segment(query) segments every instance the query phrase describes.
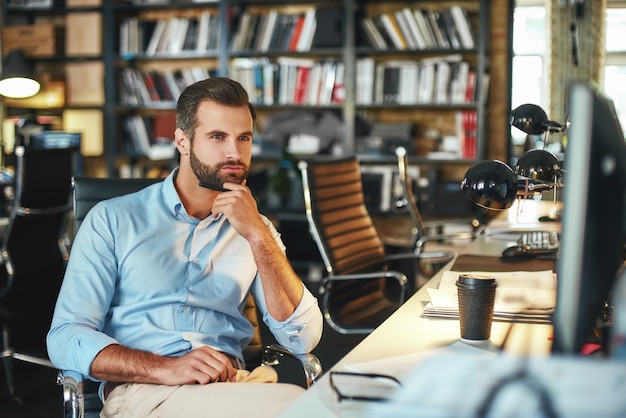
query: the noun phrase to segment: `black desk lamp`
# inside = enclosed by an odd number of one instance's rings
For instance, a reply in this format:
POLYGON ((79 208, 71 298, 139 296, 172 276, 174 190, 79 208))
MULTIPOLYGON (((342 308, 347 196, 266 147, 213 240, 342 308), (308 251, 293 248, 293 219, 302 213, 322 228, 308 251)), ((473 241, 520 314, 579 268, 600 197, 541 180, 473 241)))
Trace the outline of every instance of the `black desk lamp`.
MULTIPOLYGON (((461 183, 461 188, 469 199, 481 207, 493 210, 501 210, 508 209, 517 198, 529 198, 539 193, 562 186, 562 180, 564 171, 555 155, 544 149, 534 149, 528 151, 518 159, 514 169, 499 161, 485 161, 477 163, 467 171, 461 183)), ((510 119, 510 124, 526 133, 535 135, 561 132, 565 130, 566 126, 549 120, 545 112, 541 107, 531 104, 524 104, 513 110, 510 119)), ((553 214, 543 220, 559 221, 558 214, 553 214)), ((544 148, 547 141, 544 139, 544 148)))
MULTIPOLYGON (((6 97, 19 99, 33 96, 39 92, 40 88, 40 84, 36 79, 34 75, 33 66, 26 60, 23 49, 15 49, 10 51, 4 61, 0 75, 0 95, 6 97)), ((5 169, 5 149, 4 136, 0 134, 0 182, 4 182, 13 175, 5 169)))
POLYGON ((30 97, 38 93, 40 89, 40 83, 35 79, 32 66, 26 60, 23 50, 19 49, 15 49, 10 51, 5 61, 0 76, 0 95, 11 98, 25 98, 30 97))

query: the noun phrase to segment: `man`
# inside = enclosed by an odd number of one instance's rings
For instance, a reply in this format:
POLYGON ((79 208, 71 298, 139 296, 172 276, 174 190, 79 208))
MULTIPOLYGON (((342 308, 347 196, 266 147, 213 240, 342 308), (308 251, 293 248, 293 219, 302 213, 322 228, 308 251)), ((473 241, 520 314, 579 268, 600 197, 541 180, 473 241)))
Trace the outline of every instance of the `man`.
POLYGON ((291 268, 278 234, 269 221, 259 213, 254 199, 246 185, 250 162, 255 112, 242 85, 226 78, 212 78, 188 86, 178 99, 175 144, 181 156, 179 166, 164 181, 133 194, 100 202, 89 212, 76 236, 47 341, 51 361, 60 369, 73 371, 102 382, 100 396, 105 400, 102 417, 247 416, 275 416, 304 390, 294 385, 256 383, 276 381, 275 371, 268 367, 260 367, 249 373, 241 369, 242 351, 251 339, 253 328, 242 312, 248 292, 252 292, 267 324, 281 344, 295 353, 310 352, 320 340, 322 317, 316 301, 291 268))

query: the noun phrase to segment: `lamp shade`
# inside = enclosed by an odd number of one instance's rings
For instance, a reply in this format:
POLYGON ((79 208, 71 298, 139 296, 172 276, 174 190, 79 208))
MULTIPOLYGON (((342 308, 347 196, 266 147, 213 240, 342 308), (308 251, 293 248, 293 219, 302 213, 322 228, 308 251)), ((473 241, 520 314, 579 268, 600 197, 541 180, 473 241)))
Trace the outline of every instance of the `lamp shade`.
POLYGON ((523 154, 518 160, 513 172, 519 176, 535 181, 548 182, 554 183, 561 174, 561 169, 560 164, 556 156, 548 151, 539 149, 532 149, 523 154))
POLYGON ((34 77, 32 68, 26 60, 21 49, 10 51, 5 61, 0 78, 0 95, 12 98, 24 98, 32 96, 38 93, 40 88, 40 84, 34 77))
POLYGON ((546 113, 540 106, 532 104, 523 104, 514 109, 511 113, 510 124, 515 127, 528 134, 536 135, 546 133, 548 118, 546 113))
POLYGON ((517 179, 511 168, 503 162, 495 160, 478 162, 468 169, 461 183, 461 188, 464 192, 466 197, 478 205, 487 209, 496 210, 503 210, 511 207, 517 196, 517 179))

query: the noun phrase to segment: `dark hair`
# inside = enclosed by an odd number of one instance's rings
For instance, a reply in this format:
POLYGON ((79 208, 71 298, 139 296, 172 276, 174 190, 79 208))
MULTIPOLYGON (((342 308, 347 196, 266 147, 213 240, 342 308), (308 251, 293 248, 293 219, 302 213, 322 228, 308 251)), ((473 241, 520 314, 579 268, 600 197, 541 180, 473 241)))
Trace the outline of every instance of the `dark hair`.
POLYGON ((177 104, 176 124, 178 128, 182 129, 188 136, 190 140, 193 140, 195 128, 197 125, 197 110, 200 103, 206 100, 228 106, 239 106, 248 105, 253 121, 256 121, 256 112, 254 107, 249 101, 249 97, 247 93, 240 83, 231 79, 224 77, 215 77, 196 82, 186 87, 179 97, 177 104))

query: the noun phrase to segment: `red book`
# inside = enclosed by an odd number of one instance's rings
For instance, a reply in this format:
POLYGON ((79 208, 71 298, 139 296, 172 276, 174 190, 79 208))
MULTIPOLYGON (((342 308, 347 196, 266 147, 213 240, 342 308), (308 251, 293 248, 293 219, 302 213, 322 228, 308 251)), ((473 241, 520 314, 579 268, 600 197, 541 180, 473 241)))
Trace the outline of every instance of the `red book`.
POLYGON ((466 103, 470 103, 475 101, 476 76, 476 72, 472 70, 468 71, 467 82, 465 97, 465 101, 466 103))
POLYGON ((304 104, 306 101, 311 69, 310 67, 302 66, 298 66, 296 73, 296 79, 294 97, 294 104, 304 104))
POLYGON ((152 101, 157 102, 161 100, 153 78, 152 79, 152 75, 146 72, 142 72, 141 74, 144 81, 144 83, 150 95, 152 101))
POLYGON ((295 22, 289 43, 288 48, 289 51, 297 51, 297 47, 304 23, 304 14, 297 17, 295 22))
POLYGON ((463 152, 463 158, 468 159, 472 159, 476 158, 476 150, 477 128, 477 111, 468 110, 463 112, 462 120, 462 124, 464 133, 463 152))

